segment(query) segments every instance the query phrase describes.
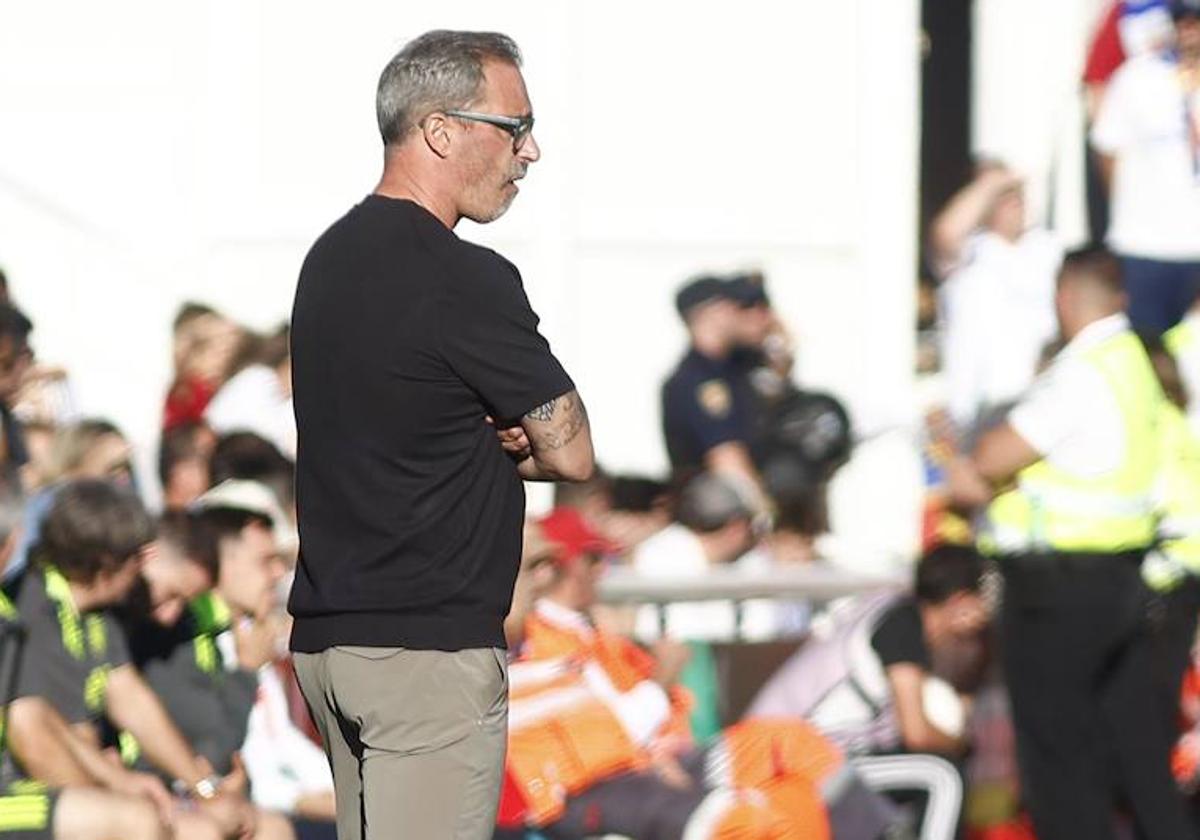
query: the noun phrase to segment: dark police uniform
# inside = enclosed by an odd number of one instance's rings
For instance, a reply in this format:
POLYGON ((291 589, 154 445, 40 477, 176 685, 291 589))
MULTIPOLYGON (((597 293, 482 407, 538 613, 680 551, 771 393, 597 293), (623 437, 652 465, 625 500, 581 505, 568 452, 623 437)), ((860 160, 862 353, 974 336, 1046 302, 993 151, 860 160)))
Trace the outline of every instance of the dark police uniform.
POLYGON ((737 442, 751 447, 754 427, 755 396, 744 369, 733 358, 715 359, 703 355, 693 348, 683 358, 663 386, 661 394, 663 431, 673 474, 678 478, 685 478, 703 470, 705 454, 718 445, 729 442, 737 442))

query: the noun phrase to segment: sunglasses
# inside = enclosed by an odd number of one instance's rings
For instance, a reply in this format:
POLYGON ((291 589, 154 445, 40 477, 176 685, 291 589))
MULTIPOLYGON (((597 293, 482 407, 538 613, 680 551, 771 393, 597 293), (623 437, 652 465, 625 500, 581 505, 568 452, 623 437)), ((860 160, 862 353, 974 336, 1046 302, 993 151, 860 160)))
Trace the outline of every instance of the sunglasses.
POLYGON ((524 146, 531 134, 535 120, 532 115, 521 117, 512 117, 467 111, 449 110, 444 112, 448 116, 464 120, 488 124, 502 129, 512 137, 514 154, 518 153, 524 146))

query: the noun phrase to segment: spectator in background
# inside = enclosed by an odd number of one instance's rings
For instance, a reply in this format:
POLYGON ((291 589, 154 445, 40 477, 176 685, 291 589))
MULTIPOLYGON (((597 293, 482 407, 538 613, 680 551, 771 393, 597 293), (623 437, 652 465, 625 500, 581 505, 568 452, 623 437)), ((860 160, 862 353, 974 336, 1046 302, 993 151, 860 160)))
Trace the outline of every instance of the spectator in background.
MULTIPOLYGON (((634 549, 631 565, 634 570, 649 577, 679 579, 702 577, 712 569, 735 565, 742 570, 764 570, 770 568, 770 559, 761 549, 753 550, 756 543, 751 512, 734 487, 719 474, 696 475, 682 490, 676 507, 676 521, 634 549)), ((675 602, 662 607, 647 605, 639 610, 635 633, 640 639, 654 639, 661 636, 681 640, 734 640, 740 637, 762 639, 779 635, 781 631, 802 629, 780 626, 777 604, 769 601, 747 601, 739 608, 731 601, 675 602)))
POLYGON ((1121 258, 1129 300, 1128 314, 1135 329, 1162 332, 1178 323, 1200 290, 1200 99, 1200 0, 1172 0, 1170 6, 1175 25, 1175 50, 1157 49, 1129 58, 1111 78, 1091 132, 1091 142, 1101 157, 1102 177, 1110 189, 1111 217, 1107 243, 1121 258))
POLYGON ((664 484, 650 479, 633 476, 613 476, 598 467, 590 480, 579 483, 555 483, 554 508, 571 508, 577 511, 624 554, 670 523, 668 489, 664 484))
POLYGON ((636 475, 617 475, 612 480, 612 509, 605 521, 605 535, 619 543, 628 551, 635 547, 667 526, 672 521, 670 489, 666 483, 652 478, 636 475))
POLYGON ((959 761, 967 750, 968 695, 984 672, 988 611, 981 593, 982 561, 971 547, 941 546, 923 557, 916 567, 914 592, 876 592, 837 602, 815 622, 812 636, 767 682, 749 708, 746 718, 803 717, 852 756, 863 756, 854 765, 869 783, 886 781, 892 790, 927 792, 931 811, 935 798, 952 804, 952 825, 957 822, 963 787, 955 769, 941 758, 959 761), (933 676, 939 664, 952 672, 954 687, 933 676))
MULTIPOLYGON (((174 814, 174 803, 159 779, 130 771, 117 763, 104 760, 90 764, 81 760, 75 743, 79 736, 44 698, 28 696, 10 703, 4 710, 6 728, 5 739, 9 792, 0 797, 0 811, 4 825, 0 836, 44 840, 163 840, 169 822, 178 840, 209 840, 217 834, 202 816, 174 814)), ((22 501, 16 486, 0 484, 0 570, 12 555, 23 516, 22 501)), ((0 623, 7 628, 18 619, 15 605, 0 591, 0 623)), ((6 636, 3 649, 6 665, 10 660, 14 636, 6 636)))
POLYGON ((60 489, 68 482, 81 479, 96 479, 135 489, 131 447, 121 431, 109 421, 98 418, 88 418, 58 429, 49 451, 47 468, 43 476, 44 485, 29 498, 21 543, 5 574, 11 576, 25 568, 31 548, 40 540, 42 521, 54 503, 60 489))
POLYGON ((988 612, 981 593, 983 563, 973 548, 943 545, 923 557, 916 566, 913 592, 875 592, 837 602, 814 622, 812 638, 768 681, 751 705, 747 716, 800 716, 812 722, 848 752, 859 755, 900 751, 937 754, 956 759, 966 751, 964 707, 942 720, 935 719, 925 701, 926 686, 938 660, 961 662, 963 648, 976 658, 959 669, 963 686, 969 685, 966 675, 982 673, 982 639, 988 625, 988 612))
POLYGON ((99 480, 72 481, 61 488, 45 522, 33 564, 6 587, 26 629, 25 648, 14 697, 45 699, 80 737, 73 739, 74 749, 90 765, 109 761, 100 753, 97 725, 102 718, 136 737, 153 764, 190 794, 203 812, 221 825, 223 836, 252 835, 255 818, 238 792, 236 780, 211 777, 211 768, 187 743, 157 697, 130 662, 127 639, 112 610, 133 591, 154 533, 153 521, 130 491, 99 480))
POLYGON ((203 421, 186 420, 163 432, 159 450, 158 471, 163 493, 163 508, 169 510, 179 510, 187 507, 215 483, 212 479, 211 461, 217 442, 214 432, 203 421))
POLYGON ((50 454, 50 470, 48 478, 51 483, 84 478, 101 479, 131 487, 135 485, 132 461, 132 448, 120 429, 106 419, 88 418, 62 428, 57 433, 50 454))
MULTIPOLYGON (((236 767, 235 755, 244 743, 260 686, 260 674, 282 651, 284 640, 276 585, 286 571, 275 540, 277 522, 283 515, 269 490, 253 482, 222 483, 199 499, 196 513, 179 522, 187 529, 166 534, 173 562, 166 564, 164 551, 142 572, 160 593, 170 589, 179 593, 208 579, 212 586, 189 600, 184 611, 159 597, 150 621, 132 616, 126 627, 133 660, 187 740, 219 774, 230 774, 236 767)), ((259 808, 255 820, 259 837, 291 837, 285 818, 259 808)), ((262 756, 244 757, 252 791, 257 787, 253 769, 262 766, 262 756)))
POLYGON ((549 551, 540 542, 527 546, 538 553, 522 560, 522 574, 532 579, 532 600, 514 619, 523 625, 521 654, 511 666, 512 711, 505 790, 500 809, 502 825, 543 826, 548 837, 581 838, 612 833, 648 840, 688 837, 805 840, 834 837, 856 840, 879 837, 893 814, 861 784, 838 752, 810 726, 797 721, 749 722, 723 730, 705 750, 694 746, 687 718, 688 693, 677 684, 687 649, 673 642, 661 642, 651 655, 626 639, 592 624, 597 579, 602 572, 604 539, 577 516, 541 520, 549 551))
POLYGON ((33 360, 33 353, 28 341, 29 335, 33 328, 32 322, 16 307, 6 302, 0 304, 0 428, 0 462, 6 475, 15 479, 19 470, 29 460, 21 424, 13 412, 21 386, 33 360))
POLYGON ((230 366, 241 341, 243 331, 235 324, 207 305, 186 301, 177 313, 173 325, 173 359, 174 377, 165 402, 162 428, 167 431, 181 422, 201 420, 209 402, 218 389, 230 375, 230 366))
POLYGON ((291 394, 291 368, 288 325, 284 325, 270 335, 261 337, 247 332, 232 365, 230 378, 222 385, 206 408, 204 418, 219 435, 240 431, 251 431, 270 441, 290 459, 294 460, 296 452, 296 433, 291 394))
POLYGON ((236 432, 219 437, 211 459, 211 479, 214 485, 233 479, 253 481, 264 485, 274 493, 290 522, 295 523, 295 464, 282 454, 276 446, 269 441, 251 432, 236 432))
POLYGON ((930 223, 930 246, 934 264, 945 279, 941 292, 943 335, 941 354, 949 413, 961 436, 970 438, 980 426, 986 426, 1032 382, 1041 348, 1056 335, 1054 284, 1063 251, 1050 233, 1041 227, 1028 227, 1022 180, 1004 165, 984 164, 973 181, 957 193, 930 223))
POLYGON ((754 461, 755 398, 748 380, 733 358, 743 330, 740 299, 730 283, 715 277, 702 277, 688 283, 676 295, 676 308, 688 331, 690 348, 662 387, 662 428, 676 484, 681 485, 694 475, 705 470, 727 475, 755 511, 769 513, 771 506, 754 461))

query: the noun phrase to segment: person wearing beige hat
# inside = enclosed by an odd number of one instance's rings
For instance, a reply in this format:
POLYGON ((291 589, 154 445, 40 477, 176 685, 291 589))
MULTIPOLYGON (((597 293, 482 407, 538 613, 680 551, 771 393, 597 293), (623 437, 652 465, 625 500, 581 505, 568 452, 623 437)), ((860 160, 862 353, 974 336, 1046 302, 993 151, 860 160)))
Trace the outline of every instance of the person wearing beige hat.
MULTIPOLYGON (((160 546, 144 568, 152 611, 147 615, 127 617, 131 656, 188 741, 219 773, 246 774, 237 755, 247 735, 248 722, 259 691, 259 671, 277 659, 283 647, 284 627, 276 586, 288 569, 280 554, 277 533, 286 532, 285 519, 271 491, 256 482, 230 480, 202 495, 188 512, 174 514, 160 530, 160 546), (185 591, 206 576, 210 585, 178 608, 165 595, 185 591)), ((256 820, 260 837, 283 838, 293 835, 287 819, 280 814, 258 808, 256 820)))

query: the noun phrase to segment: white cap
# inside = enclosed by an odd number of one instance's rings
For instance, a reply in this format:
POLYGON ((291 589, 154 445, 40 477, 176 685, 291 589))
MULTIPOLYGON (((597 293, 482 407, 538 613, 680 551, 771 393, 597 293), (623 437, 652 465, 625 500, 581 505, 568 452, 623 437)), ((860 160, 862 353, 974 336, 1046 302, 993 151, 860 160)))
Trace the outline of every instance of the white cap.
POLYGON ((285 552, 294 548, 298 542, 298 534, 281 507, 276 496, 268 487, 257 481, 241 479, 228 479, 207 491, 193 503, 194 510, 229 509, 243 511, 265 517, 270 521, 279 550, 285 552))

